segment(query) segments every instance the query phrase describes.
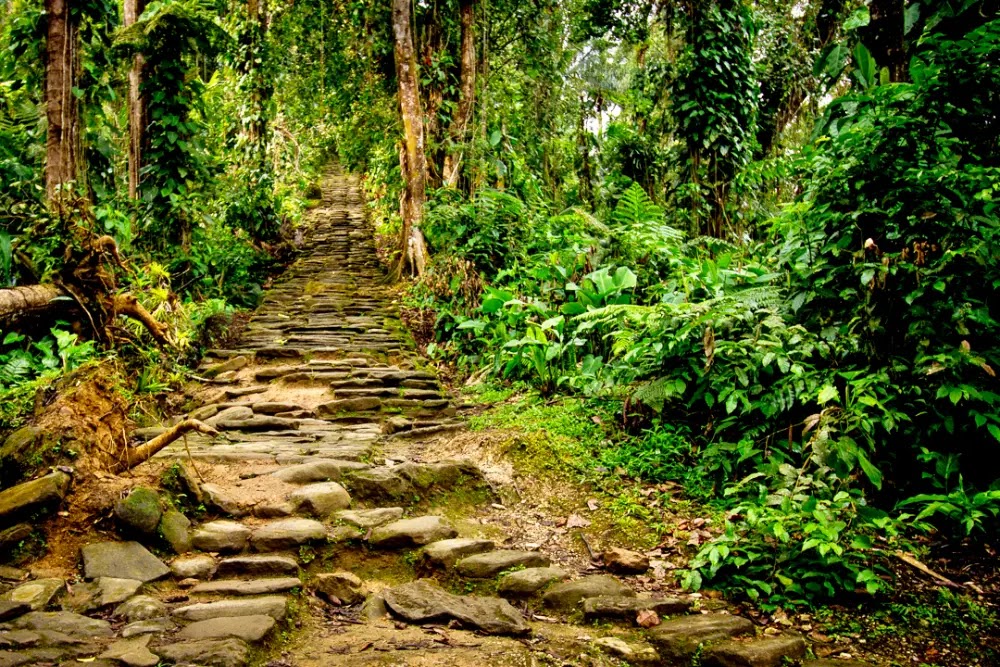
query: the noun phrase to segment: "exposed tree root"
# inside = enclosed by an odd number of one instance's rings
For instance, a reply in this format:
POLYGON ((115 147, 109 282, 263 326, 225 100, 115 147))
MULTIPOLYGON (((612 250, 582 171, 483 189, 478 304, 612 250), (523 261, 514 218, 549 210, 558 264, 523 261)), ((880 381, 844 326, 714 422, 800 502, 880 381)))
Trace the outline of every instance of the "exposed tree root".
POLYGON ((125 449, 123 457, 115 462, 110 466, 112 471, 118 473, 128 470, 146 461, 168 445, 190 432, 194 431, 213 436, 218 436, 219 432, 214 428, 198 420, 192 419, 186 419, 142 445, 125 449))

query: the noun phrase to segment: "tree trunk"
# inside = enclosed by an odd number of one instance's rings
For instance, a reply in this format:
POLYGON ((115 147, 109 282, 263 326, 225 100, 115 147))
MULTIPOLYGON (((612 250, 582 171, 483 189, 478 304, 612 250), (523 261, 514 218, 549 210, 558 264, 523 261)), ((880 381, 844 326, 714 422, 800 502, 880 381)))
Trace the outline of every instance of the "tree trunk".
POLYGON ((64 291, 53 285, 31 285, 0 290, 0 320, 6 320, 15 316, 44 311, 52 307, 52 302, 57 298, 65 295, 64 291))
POLYGON ((420 101, 411 23, 410 0, 393 0, 392 20, 394 37, 394 51, 401 116, 403 125, 404 145, 400 160, 406 191, 402 208, 401 255, 396 273, 402 275, 405 271, 417 276, 424 271, 427 260, 427 250, 420 227, 426 194, 426 157, 424 141, 424 126, 420 108, 420 101))
POLYGON ((73 90, 76 80, 77 29, 70 15, 70 0, 45 0, 45 9, 47 17, 45 98, 47 125, 45 173, 46 195, 50 204, 56 204, 61 198, 59 194, 62 188, 77 180, 77 164, 79 133, 78 105, 73 90))
MULTIPOLYGON (((142 54, 136 54, 128 75, 128 123, 129 133, 128 156, 128 189, 129 199, 138 200, 139 192, 141 161, 146 122, 145 99, 141 92, 142 72, 144 61, 142 54)), ((144 9, 144 0, 124 0, 123 22, 126 28, 134 24, 144 9)))
POLYGON ((251 55, 246 65, 251 82, 251 109, 253 116, 248 128, 248 141, 260 164, 266 161, 266 148, 267 120, 265 107, 268 95, 261 70, 263 63, 255 61, 255 54, 264 53, 264 44, 267 34, 267 0, 249 0, 248 7, 251 35, 251 55))
POLYGON ((460 0, 460 20, 461 32, 460 55, 460 80, 458 105, 449 127, 449 146, 444 159, 443 170, 443 184, 448 187, 455 187, 458 181, 462 156, 462 145, 465 140, 468 126, 474 106, 475 92, 476 57, 474 24, 475 6, 474 0, 460 0))
POLYGON ((870 23, 861 33, 862 41, 870 52, 878 67, 888 69, 890 81, 899 82, 908 79, 907 66, 908 62, 904 38, 904 0, 873 0, 869 5, 870 15, 870 23))

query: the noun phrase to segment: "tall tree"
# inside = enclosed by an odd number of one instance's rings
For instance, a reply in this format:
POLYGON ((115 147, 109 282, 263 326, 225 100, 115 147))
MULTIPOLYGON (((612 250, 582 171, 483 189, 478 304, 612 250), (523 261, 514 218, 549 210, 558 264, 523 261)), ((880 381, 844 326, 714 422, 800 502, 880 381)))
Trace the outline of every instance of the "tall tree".
MULTIPOLYGON (((129 131, 128 152, 128 190, 129 198, 134 199, 138 198, 143 143, 147 120, 145 98, 141 91, 144 60, 142 53, 135 53, 128 77, 128 127, 129 131)), ((124 0, 123 23, 125 28, 135 24, 145 5, 144 0, 124 0)))
POLYGON ((423 117, 421 113, 416 61, 412 29, 410 0, 393 0, 392 17, 395 63, 400 109, 403 128, 403 146, 400 152, 400 165, 406 187, 401 202, 402 229, 401 234, 401 256, 396 270, 399 275, 406 272, 416 275, 423 273, 428 259, 426 244, 420 227, 426 196, 426 177, 427 173, 423 117))
POLYGON ((445 155, 442 172, 442 179, 445 186, 453 187, 457 184, 462 156, 461 145, 465 138, 474 107, 475 97, 476 50, 475 45, 475 0, 460 0, 459 8, 461 36, 460 49, 459 95, 458 104, 449 127, 449 146, 445 155))
POLYGON ((46 59, 45 102, 47 122, 45 173, 46 195, 50 203, 56 203, 62 188, 78 180, 78 164, 80 133, 78 103, 73 91, 78 74, 78 29, 71 12, 70 0, 46 0, 45 8, 48 19, 46 37, 46 59))

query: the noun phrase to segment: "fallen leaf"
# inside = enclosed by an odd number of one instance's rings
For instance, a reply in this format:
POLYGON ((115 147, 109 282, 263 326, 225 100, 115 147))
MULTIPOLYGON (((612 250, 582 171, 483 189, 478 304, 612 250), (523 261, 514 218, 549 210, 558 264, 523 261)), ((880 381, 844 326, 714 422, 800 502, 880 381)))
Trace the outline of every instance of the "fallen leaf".
POLYGON ((592 511, 596 511, 598 509, 599 505, 598 501, 595 499, 589 499, 588 498, 587 503, 588 508, 592 511))
POLYGON ((587 527, 591 525, 590 521, 576 514, 571 514, 567 519, 566 524, 565 524, 567 528, 578 528, 587 527))
POLYGON ((652 610, 646 609, 638 612, 636 619, 636 623, 643 628, 650 628, 660 624, 660 619, 657 613, 652 610))

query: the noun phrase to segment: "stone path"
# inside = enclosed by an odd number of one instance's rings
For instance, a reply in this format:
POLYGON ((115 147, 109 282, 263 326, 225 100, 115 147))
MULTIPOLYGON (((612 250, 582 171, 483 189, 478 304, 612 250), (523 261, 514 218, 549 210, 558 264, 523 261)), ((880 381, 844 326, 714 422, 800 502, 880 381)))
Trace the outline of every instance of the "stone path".
MULTIPOLYGON (((204 377, 184 415, 206 421, 224 434, 216 438, 199 435, 176 442, 157 456, 174 501, 155 489, 134 489, 114 510, 127 541, 88 544, 82 551, 82 582, 70 586, 60 577, 14 582, 0 603, 0 667, 52 664, 131 665, 184 664, 208 667, 346 665, 453 665, 629 664, 773 667, 805 658, 808 644, 799 635, 762 635, 747 618, 699 608, 697 597, 640 597, 630 582, 649 567, 644 555, 617 549, 604 556, 607 573, 576 572, 526 545, 500 545, 502 533, 462 514, 496 499, 473 461, 422 461, 420 442, 460 428, 454 403, 409 345, 376 259, 355 179, 332 169, 323 180, 323 206, 312 212, 301 256, 270 291, 250 322, 238 349, 212 351, 198 372, 204 377)), ((138 436, 150 439, 163 429, 140 429, 138 436)), ((0 578, 19 578, 17 571, 0 571, 0 578)))

